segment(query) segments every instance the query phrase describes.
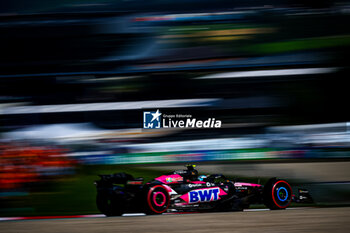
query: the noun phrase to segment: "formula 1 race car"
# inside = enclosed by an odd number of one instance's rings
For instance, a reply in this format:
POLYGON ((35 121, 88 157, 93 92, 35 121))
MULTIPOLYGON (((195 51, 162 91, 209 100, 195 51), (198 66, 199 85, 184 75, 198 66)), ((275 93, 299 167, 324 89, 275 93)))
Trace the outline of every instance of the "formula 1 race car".
POLYGON ((194 211, 198 212, 213 211, 227 211, 242 210, 248 208, 250 204, 257 204, 262 203, 272 210, 287 208, 292 201, 309 203, 313 200, 306 189, 298 189, 298 196, 293 195, 292 189, 287 181, 274 178, 272 178, 263 186, 259 184, 250 183, 236 182, 229 180, 222 174, 216 174, 205 176, 199 176, 197 171, 194 165, 187 165, 187 169, 172 172, 168 174, 160 176, 145 184, 143 178, 135 178, 131 175, 124 173, 118 173, 110 175, 99 175, 101 179, 95 182, 97 189, 97 197, 96 201, 98 209, 107 216, 116 216, 124 213, 141 212, 148 214, 160 214, 172 210, 172 211, 189 212, 194 211))

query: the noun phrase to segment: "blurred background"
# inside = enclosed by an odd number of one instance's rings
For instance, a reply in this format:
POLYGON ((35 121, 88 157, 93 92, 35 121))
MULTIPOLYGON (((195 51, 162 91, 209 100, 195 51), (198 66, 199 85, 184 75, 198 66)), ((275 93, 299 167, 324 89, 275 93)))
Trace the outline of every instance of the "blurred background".
POLYGON ((347 108, 349 98, 350 50, 350 2, 346 0, 264 0, 75 0, 54 0, 50 1, 28 0, 2 0, 0 11, 0 216, 62 215, 98 213, 95 203, 96 192, 93 183, 98 174, 119 172, 123 171, 149 179, 174 169, 178 169, 189 162, 198 164, 199 173, 222 173, 232 178, 261 183, 271 177, 286 178, 293 184, 308 188, 318 206, 350 205, 350 114, 347 108), (191 114, 200 118, 213 117, 222 121, 222 129, 194 129, 176 128, 152 130, 142 130, 142 113, 144 109, 158 109, 169 114, 191 114))

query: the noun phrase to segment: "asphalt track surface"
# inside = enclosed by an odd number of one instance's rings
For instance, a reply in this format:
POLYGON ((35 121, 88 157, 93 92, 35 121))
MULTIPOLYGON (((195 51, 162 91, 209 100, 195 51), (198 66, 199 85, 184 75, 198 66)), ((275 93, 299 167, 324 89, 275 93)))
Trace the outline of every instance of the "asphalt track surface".
POLYGON ((301 208, 273 211, 259 211, 212 213, 182 214, 173 214, 150 216, 108 217, 97 218, 56 219, 42 220, 32 220, 10 221, 0 222, 0 232, 5 233, 19 233, 23 232, 30 233, 55 233, 72 232, 86 233, 95 232, 99 233, 116 232, 122 232, 153 233, 160 232, 164 233, 181 232, 189 232, 193 233, 200 232, 284 232, 350 232, 350 207, 343 207, 341 208, 301 208))

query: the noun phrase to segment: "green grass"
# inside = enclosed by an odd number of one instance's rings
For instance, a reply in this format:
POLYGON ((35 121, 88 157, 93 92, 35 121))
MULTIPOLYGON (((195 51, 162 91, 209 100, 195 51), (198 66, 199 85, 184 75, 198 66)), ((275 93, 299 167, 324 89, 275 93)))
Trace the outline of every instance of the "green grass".
POLYGON ((6 207, 0 207, 0 216, 20 216, 63 215, 86 214, 99 213, 95 205, 96 189, 93 183, 94 181, 100 179, 96 176, 99 174, 109 174, 119 172, 126 172, 131 174, 135 177, 144 177, 146 181, 158 176, 162 174, 162 171, 154 171, 145 169, 138 167, 134 167, 111 165, 101 165, 97 166, 82 166, 77 169, 77 173, 68 177, 62 178, 57 181, 53 181, 39 188, 40 191, 32 192, 27 196, 4 199, 0 201, 6 204, 6 207))
POLYGON ((257 52, 266 54, 273 53, 291 52, 303 50, 319 49, 326 48, 344 46, 350 45, 350 35, 345 35, 343 36, 326 37, 312 38, 307 38, 296 40, 285 41, 265 43, 248 46, 248 50, 251 52, 257 52))

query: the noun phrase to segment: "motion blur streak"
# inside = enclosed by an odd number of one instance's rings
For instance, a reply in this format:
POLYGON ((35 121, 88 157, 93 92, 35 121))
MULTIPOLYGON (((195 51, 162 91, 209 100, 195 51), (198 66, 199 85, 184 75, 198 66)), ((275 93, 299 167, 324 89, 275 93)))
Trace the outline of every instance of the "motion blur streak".
POLYGON ((119 110, 128 110, 143 109, 151 108, 155 106, 158 108, 177 108, 196 107, 211 106, 215 101, 219 101, 220 99, 213 99, 191 99, 165 100, 143 101, 118 102, 112 103, 98 103, 76 104, 49 105, 29 106, 16 106, 0 108, 0 115, 22 114, 41 113, 48 113, 71 112, 94 111, 119 110))
POLYGON ((256 77, 263 77, 278 76, 299 75, 305 75, 314 74, 331 73, 337 71, 337 68, 307 68, 303 69, 292 69, 270 70, 249 71, 243 72, 233 72, 210 75, 202 77, 196 78, 199 79, 212 79, 231 78, 235 78, 256 77))

